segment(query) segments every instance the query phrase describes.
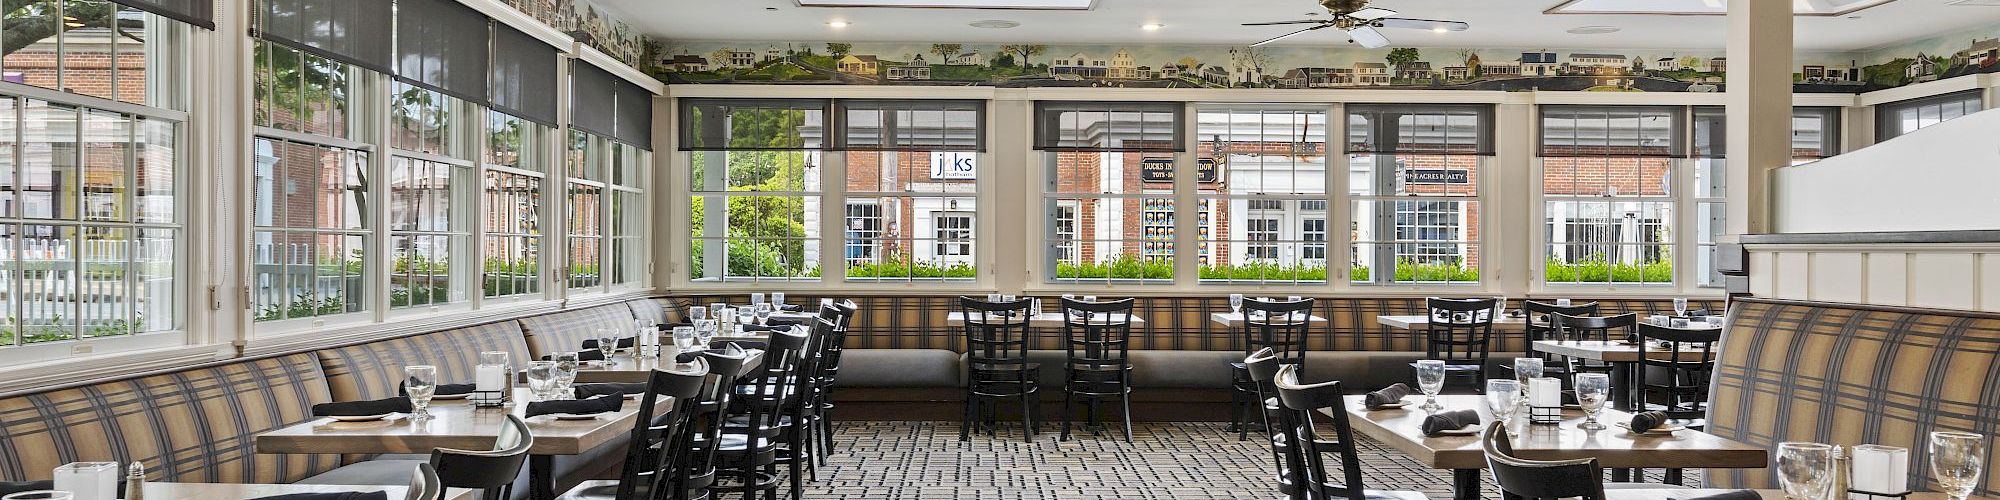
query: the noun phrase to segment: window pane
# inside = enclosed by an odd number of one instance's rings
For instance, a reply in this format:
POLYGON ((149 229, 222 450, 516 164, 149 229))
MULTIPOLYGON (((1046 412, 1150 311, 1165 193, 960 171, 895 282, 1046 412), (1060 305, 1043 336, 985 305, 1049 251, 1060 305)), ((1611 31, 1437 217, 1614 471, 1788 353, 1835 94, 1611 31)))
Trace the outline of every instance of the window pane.
POLYGON ((389 168, 390 212, 390 250, 395 254, 390 281, 391 307, 434 305, 461 300, 465 291, 452 285, 469 267, 458 264, 470 255, 460 242, 469 237, 462 212, 466 210, 457 199, 469 177, 468 168, 439 162, 394 157, 389 168))
POLYGON ((1478 282, 1481 258, 1478 233, 1481 207, 1477 201, 1417 198, 1401 200, 1356 200, 1351 208, 1355 223, 1351 230, 1353 242, 1350 281, 1366 283, 1451 282, 1478 282), (1387 275, 1377 273, 1388 269, 1387 275))
POLYGON ((570 183, 568 194, 568 226, 569 288, 595 287, 602 284, 602 263, 600 246, 602 242, 602 202, 603 188, 586 184, 570 183))
POLYGON ((77 246, 77 227, 50 225, 21 225, 20 250, 21 323, 25 344, 76 339, 77 332, 78 304, 71 301, 78 286, 77 252, 83 250, 77 246))
POLYGON ((59 219, 74 220, 78 218, 76 211, 76 182, 78 171, 78 144, 77 140, 78 112, 76 108, 28 99, 27 107, 23 110, 21 176, 21 216, 31 218, 59 219))
POLYGON ((363 268, 366 235, 361 212, 368 189, 362 173, 369 160, 364 152, 262 138, 255 139, 256 160, 253 172, 251 215, 254 227, 249 255, 253 264, 252 291, 258 321, 302 318, 362 311, 365 307, 363 268))
POLYGON ((1197 182, 1202 201, 1202 279, 1208 281, 1264 283, 1323 282, 1327 272, 1322 243, 1309 246, 1318 250, 1309 252, 1304 230, 1311 221, 1325 221, 1327 114, 1315 111, 1251 109, 1204 109, 1198 113, 1200 159, 1213 161, 1221 176, 1202 175, 1203 163, 1197 162, 1197 182))
POLYGON ((134 208, 137 212, 136 221, 143 223, 169 223, 175 221, 177 212, 176 203, 177 178, 176 161, 176 124, 167 121, 147 119, 139 122, 140 129, 135 137, 134 172, 136 179, 134 186, 135 195, 134 208))
POLYGON ((129 176, 130 147, 133 136, 132 124, 125 116, 103 111, 89 110, 84 113, 82 159, 84 163, 82 200, 85 219, 101 221, 128 221, 132 215, 128 205, 128 190, 133 181, 129 176))
POLYGON ((973 279, 976 275, 974 248, 977 201, 978 154, 973 152, 888 150, 884 151, 851 151, 846 154, 849 212, 855 212, 858 205, 870 205, 859 209, 873 216, 848 220, 850 245, 864 245, 867 256, 848 256, 846 274, 851 280, 892 279, 973 279), (953 193, 960 196, 934 196, 953 193))
POLYGON ((819 276, 820 238, 817 214, 807 219, 808 210, 816 211, 820 203, 819 196, 788 196, 766 195, 731 196, 696 196, 693 212, 697 223, 693 237, 692 268, 696 279, 717 279, 813 278, 819 276), (707 255, 722 255, 720 259, 706 259, 707 255))
POLYGON ((1663 201, 1548 201, 1545 208, 1548 219, 1550 240, 1545 266, 1548 282, 1665 283, 1672 281, 1672 263, 1666 250, 1672 245, 1672 203, 1663 201))
POLYGON ((542 179, 532 176, 493 171, 488 171, 484 183, 485 231, 483 253, 484 259, 484 295, 491 297, 538 293, 540 289, 539 272, 542 238, 540 223, 542 188, 542 179))

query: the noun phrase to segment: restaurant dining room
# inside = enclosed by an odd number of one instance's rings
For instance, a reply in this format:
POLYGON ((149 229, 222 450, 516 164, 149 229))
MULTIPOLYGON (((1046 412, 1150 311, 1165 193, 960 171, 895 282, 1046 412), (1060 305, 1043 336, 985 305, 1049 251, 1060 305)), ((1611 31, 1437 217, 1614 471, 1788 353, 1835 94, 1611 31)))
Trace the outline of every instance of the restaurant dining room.
POLYGON ((2000 452, 2000 50, 2000 1, 1962 0, 5 0, 0 30, 0 500, 1212 500, 2000 500, 2000 452))

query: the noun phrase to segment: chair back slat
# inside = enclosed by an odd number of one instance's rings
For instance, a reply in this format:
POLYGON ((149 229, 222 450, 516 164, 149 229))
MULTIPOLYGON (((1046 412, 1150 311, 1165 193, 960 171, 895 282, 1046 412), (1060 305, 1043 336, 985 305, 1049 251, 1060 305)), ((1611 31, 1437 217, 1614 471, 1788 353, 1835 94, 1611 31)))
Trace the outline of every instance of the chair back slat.
POLYGON ((1068 362, 1071 367, 1090 369, 1123 369, 1130 364, 1129 350, 1134 299, 1128 298, 1119 300, 1098 302, 1085 302, 1063 297, 1060 301, 1064 314, 1064 341, 1068 362))
POLYGON ((1493 336, 1494 309, 1497 305, 1497 300, 1489 298, 1481 299, 1449 299, 1432 297, 1427 299, 1426 356, 1430 359, 1444 360, 1447 365, 1454 366, 1478 365, 1482 373, 1490 353, 1493 336))
POLYGON ((1272 349, 1282 364, 1304 364, 1306 348, 1312 329, 1311 319, 1315 301, 1312 297, 1293 301, 1274 301, 1247 297, 1243 302, 1243 317, 1239 325, 1239 339, 1246 355, 1265 348, 1272 349))
POLYGON ((1000 365, 1025 363, 1029 341, 1029 316, 1032 300, 1022 299, 1011 302, 990 302, 961 295, 959 299, 959 310, 963 319, 968 362, 973 363, 1000 365))
POLYGON ((1641 403, 1651 401, 1654 395, 1663 395, 1668 415, 1675 418, 1705 418, 1709 383, 1715 367, 1714 346, 1721 341, 1722 328, 1679 328, 1643 323, 1637 326, 1640 360, 1635 367, 1641 403), (1649 376, 1649 372, 1663 374, 1663 376, 1649 376), (1658 384, 1653 380, 1664 380, 1658 384), (1655 343, 1665 343, 1662 347, 1655 343))
POLYGON ((708 379, 709 367, 705 361, 697 359, 689 368, 674 371, 656 370, 649 373, 646 392, 641 395, 627 455, 616 491, 617 500, 640 500, 665 496, 676 476, 675 472, 688 457, 685 450, 671 445, 681 442, 698 405, 698 397, 708 379), (672 398, 671 410, 659 415, 655 410, 661 398, 672 398))
POLYGON ((1579 498, 1585 500, 1601 500, 1605 498, 1602 468, 1595 458, 1554 461, 1525 460, 1515 457, 1503 422, 1493 422, 1485 430, 1482 444, 1494 481, 1501 488, 1504 498, 1517 499, 1546 499, 1579 498))
POLYGON ((1299 381, 1300 365, 1289 364, 1279 367, 1272 383, 1278 395, 1281 412, 1277 425, 1285 434, 1274 438, 1287 440, 1286 461, 1290 467, 1288 479, 1295 485, 1291 497, 1300 500, 1324 498, 1320 495, 1356 499, 1366 497, 1361 462, 1355 447, 1356 442, 1345 405, 1344 393, 1339 380, 1306 385, 1299 381), (1327 474, 1323 456, 1334 447, 1342 465, 1342 481, 1336 482, 1327 474), (1322 413, 1333 426, 1331 435, 1326 434, 1314 422, 1313 413, 1322 413))

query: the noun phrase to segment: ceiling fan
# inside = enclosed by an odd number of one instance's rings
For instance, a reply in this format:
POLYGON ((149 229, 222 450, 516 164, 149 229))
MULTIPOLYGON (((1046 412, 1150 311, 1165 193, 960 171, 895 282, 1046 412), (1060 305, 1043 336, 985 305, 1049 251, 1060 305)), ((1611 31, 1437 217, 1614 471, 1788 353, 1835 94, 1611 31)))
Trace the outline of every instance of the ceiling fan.
POLYGON ((1367 6, 1369 0, 1318 0, 1320 4, 1331 12, 1332 19, 1318 19, 1254 23, 1247 23, 1243 26, 1315 24, 1313 26, 1251 44, 1250 47, 1258 47, 1301 34, 1327 28, 1337 28, 1347 33, 1352 42, 1368 48, 1377 48, 1391 45, 1388 39, 1375 28, 1392 28, 1425 29, 1436 31, 1463 31, 1469 29, 1469 24, 1464 22, 1389 17, 1398 14, 1394 10, 1367 6))

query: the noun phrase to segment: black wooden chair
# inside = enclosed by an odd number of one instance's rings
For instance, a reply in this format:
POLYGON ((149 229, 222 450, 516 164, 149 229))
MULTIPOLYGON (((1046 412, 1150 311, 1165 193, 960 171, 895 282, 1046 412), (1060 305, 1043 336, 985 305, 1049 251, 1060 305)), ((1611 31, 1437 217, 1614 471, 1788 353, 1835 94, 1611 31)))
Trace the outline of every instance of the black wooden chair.
POLYGON ((422 464, 432 467, 440 486, 446 488, 482 489, 483 499, 508 499, 512 492, 512 485, 527 459, 534 440, 526 422, 518 416, 507 415, 508 422, 496 438, 494 447, 489 450, 433 449, 428 463, 422 464))
POLYGON ((441 500, 445 489, 436 470, 428 463, 418 465, 406 491, 405 500, 441 500))
POLYGON ((1494 299, 1447 299, 1427 298, 1426 359, 1444 360, 1447 385, 1453 377, 1473 379, 1471 385, 1474 390, 1482 390, 1488 376, 1487 369, 1493 338, 1494 309, 1498 302, 1494 299))
MULTIPOLYGON (((1638 324, 1637 315, 1632 313, 1610 316, 1573 316, 1557 312, 1553 317, 1557 337, 1564 341, 1596 341, 1629 340, 1633 338, 1634 328, 1638 324)), ((1612 365, 1598 361, 1566 357, 1562 358, 1564 368, 1562 374, 1586 373, 1608 373, 1612 371, 1612 365)), ((1565 385, 1569 384, 1570 378, 1565 377, 1565 385)))
MULTIPOLYGON (((708 488, 712 491, 740 493, 747 497, 759 491, 774 498, 781 481, 778 471, 780 449, 785 445, 784 417, 789 403, 799 396, 802 366, 810 336, 790 329, 772 331, 760 365, 750 371, 743 381, 735 387, 730 413, 716 442, 719 463, 718 480, 708 488), (722 478, 734 480, 725 483, 722 478)), ((793 499, 802 495, 802 486, 796 479, 801 473, 799 460, 790 463, 793 499)))
POLYGON ((703 351, 701 359, 707 364, 709 370, 690 419, 691 432, 687 433, 685 446, 690 452, 681 469, 679 480, 673 496, 674 500, 703 500, 711 497, 710 487, 717 481, 719 466, 719 444, 728 414, 727 408, 733 400, 736 381, 745 376, 749 370, 748 353, 738 350, 724 349, 703 351))
POLYGON ((967 354, 967 380, 964 420, 959 439, 967 441, 973 427, 981 423, 988 425, 989 435, 997 435, 999 402, 1009 399, 1019 400, 1025 440, 1032 441, 1037 430, 1034 416, 1039 398, 1039 363, 1029 363, 1026 358, 1030 342, 1029 317, 1032 299, 996 303, 960 296, 959 311, 963 317, 967 354))
POLYGON ((699 403, 699 396, 709 374, 708 363, 698 360, 689 368, 676 371, 654 370, 649 374, 646 391, 641 395, 635 421, 622 470, 618 480, 592 480, 583 482, 559 497, 563 500, 648 500, 671 497, 690 454, 688 448, 682 446, 699 403), (672 398, 672 405, 666 413, 655 412, 661 398, 672 398))
MULTIPOLYGON (((1315 302, 1311 297, 1295 301, 1271 301, 1247 297, 1243 303, 1243 317, 1238 326, 1239 341, 1246 356, 1269 347, 1283 364, 1302 365, 1305 361, 1306 345, 1311 333, 1311 317, 1315 302)), ((1232 385, 1231 430, 1239 433, 1239 441, 1247 440, 1250 428, 1261 424, 1261 418, 1253 419, 1253 415, 1260 413, 1256 384, 1252 379, 1245 363, 1231 361, 1232 385)))
POLYGON ((1715 366, 1714 345, 1720 341, 1721 327, 1696 329, 1678 328, 1641 323, 1636 330, 1641 340, 1639 347, 1641 361, 1636 364, 1633 384, 1638 388, 1634 408, 1663 411, 1671 418, 1692 420, 1691 427, 1698 427, 1705 417, 1708 385, 1715 366), (1663 341, 1664 346, 1654 344, 1663 341))
POLYGON ((1295 500, 1315 500, 1335 498, 1420 500, 1428 498, 1424 493, 1415 491, 1386 491, 1365 489, 1361 462, 1356 449, 1357 445, 1345 407, 1344 393, 1338 381, 1304 385, 1299 379, 1300 364, 1283 364, 1277 368, 1272 384, 1277 393, 1279 405, 1278 418, 1273 422, 1282 432, 1272 433, 1274 441, 1287 441, 1281 448, 1286 466, 1281 473, 1281 491, 1287 482, 1293 487, 1284 494, 1295 500), (1336 454, 1341 464, 1341 481, 1335 482, 1326 469, 1323 454, 1336 454), (1326 413, 1333 427, 1331 436, 1323 435, 1313 421, 1313 413, 1326 413))
MULTIPOLYGON (((1530 300, 1523 303, 1524 324, 1529 342, 1544 340, 1561 340, 1554 324, 1554 315, 1583 316, 1597 316, 1599 307, 1597 302, 1560 306, 1555 304, 1530 300)), ((1568 375, 1567 362, 1563 357, 1544 352, 1534 352, 1530 354, 1542 358, 1545 375, 1563 378, 1568 375)))
POLYGON ((1503 498, 1509 500, 1578 498, 1582 500, 1605 500, 1605 485, 1603 481, 1603 469, 1595 458, 1548 461, 1525 460, 1515 457, 1503 423, 1493 421, 1484 432, 1483 447, 1494 481, 1500 488, 1503 498))
POLYGON ((835 330, 826 340, 819 365, 818 388, 816 395, 818 407, 814 420, 815 433, 821 443, 816 447, 820 452, 821 466, 834 449, 832 415, 835 406, 831 399, 831 394, 838 376, 840 365, 844 352, 844 343, 850 326, 858 311, 858 306, 851 300, 833 303, 835 330))
POLYGON ((1132 365, 1128 356, 1134 300, 1130 298, 1112 301, 1085 302, 1063 297, 1061 303, 1064 314, 1064 336, 1066 352, 1065 379, 1065 395, 1063 407, 1061 440, 1068 440, 1071 434, 1073 407, 1079 402, 1084 405, 1087 417, 1084 428, 1096 434, 1102 431, 1099 406, 1103 400, 1116 398, 1120 403, 1125 441, 1132 442, 1130 403, 1132 365))
POLYGON ((1281 494, 1292 497, 1302 490, 1290 478, 1292 468, 1288 462, 1289 447, 1294 440, 1287 438, 1285 427, 1276 424, 1284 418, 1278 413, 1285 410, 1278 402, 1275 384, 1276 375, 1281 365, 1274 350, 1270 348, 1261 348, 1244 359, 1251 380, 1256 384, 1260 411, 1259 415, 1271 446, 1273 463, 1281 494))

